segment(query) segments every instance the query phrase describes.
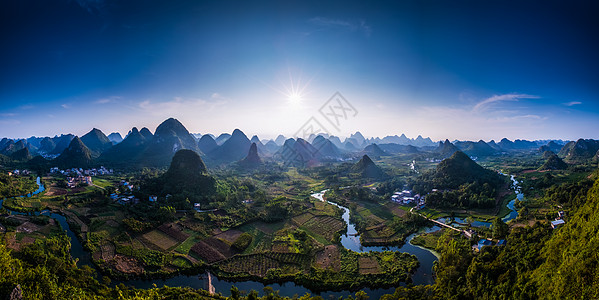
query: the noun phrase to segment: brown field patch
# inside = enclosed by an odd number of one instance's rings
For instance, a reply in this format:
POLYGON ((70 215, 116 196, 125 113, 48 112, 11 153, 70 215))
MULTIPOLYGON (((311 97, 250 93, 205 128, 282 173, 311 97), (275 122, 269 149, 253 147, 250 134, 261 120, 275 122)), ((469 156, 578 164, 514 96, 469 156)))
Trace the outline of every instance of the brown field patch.
POLYGON ((204 242, 211 247, 216 250, 224 256, 228 258, 232 256, 236 253, 235 252, 227 243, 219 239, 214 237, 210 237, 202 241, 204 242))
POLYGON ((310 213, 305 213, 298 216, 292 218, 292 222, 296 224, 297 226, 301 226, 312 218, 314 217, 314 215, 310 213))
POLYGON ((22 238, 20 242, 21 246, 22 247, 27 245, 32 244, 34 243, 36 239, 32 237, 28 236, 26 236, 22 238))
POLYGON ((177 245, 178 243, 176 240, 167 235, 162 232, 157 230, 153 230, 145 234, 143 234, 143 238, 155 245, 159 247, 162 250, 166 250, 177 245))
POLYGON ((270 225, 263 222, 256 222, 252 225, 256 228, 266 234, 272 235, 275 231, 270 225))
POLYGON ((384 220, 381 218, 373 214, 371 214, 366 217, 367 218, 369 222, 367 223, 372 224, 377 224, 384 223, 384 220))
POLYGON ((205 260, 209 263, 211 263, 225 259, 225 256, 207 244, 203 241, 196 243, 190 250, 201 258, 205 260))
POLYGON ((243 232, 238 230, 232 229, 223 232, 213 237, 223 240, 224 240, 232 244, 243 232))
POLYGON ((182 242, 186 240, 189 236, 189 234, 183 232, 182 226, 181 226, 177 224, 174 224, 170 223, 172 224, 167 224, 161 225, 161 226, 157 228, 165 234, 179 242, 182 242))
POLYGON ((359 270, 360 274, 375 274, 380 273, 378 261, 373 257, 360 257, 358 262, 359 264, 359 270))
POLYGON ((120 272, 127 274, 142 274, 144 270, 141 263, 137 259, 133 257, 126 256, 120 255, 116 255, 112 261, 114 268, 120 272))
POLYGON ((331 241, 335 236, 336 233, 344 229, 344 223, 341 221, 332 217, 326 216, 318 216, 311 219, 304 224, 304 227, 313 233, 317 234, 331 241))
POLYGON ((291 250, 288 243, 279 241, 275 241, 277 242, 273 242, 272 249, 273 252, 284 253, 291 253, 291 250))
POLYGON ((320 268, 325 269, 332 268, 336 272, 340 272, 340 254, 337 245, 327 245, 324 250, 320 251, 316 254, 316 263, 320 268))
POLYGON ((399 205, 394 203, 388 203, 386 206, 394 215, 399 217, 402 218, 406 216, 407 214, 407 212, 399 207, 399 205))
POLYGON ((44 195, 47 196, 58 196, 65 195, 67 194, 67 190, 62 188, 60 188, 53 186, 49 186, 51 187, 47 188, 44 195))
POLYGON ((37 231, 41 228, 37 225, 30 222, 26 222, 16 227, 16 232, 22 232, 29 233, 37 231))
POLYGON ((101 257, 104 261, 108 261, 112 259, 115 255, 115 246, 111 243, 106 243, 101 246, 101 257))

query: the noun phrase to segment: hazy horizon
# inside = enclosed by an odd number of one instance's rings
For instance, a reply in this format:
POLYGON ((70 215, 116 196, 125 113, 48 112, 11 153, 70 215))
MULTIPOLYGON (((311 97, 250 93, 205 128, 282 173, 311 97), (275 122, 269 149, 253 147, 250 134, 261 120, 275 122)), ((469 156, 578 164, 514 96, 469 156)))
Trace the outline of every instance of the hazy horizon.
POLYGON ((565 3, 489 3, 462 1, 432 5, 419 2, 384 3, 336 2, 288 2, 266 1, 261 3, 133 1, 121 2, 107 0, 65 1, 50 3, 46 1, 0 3, 0 24, 7 29, 1 33, 4 46, 0 51, 0 137, 22 138, 70 133, 80 136, 95 127, 107 134, 117 131, 124 135, 133 127, 153 129, 170 116, 178 119, 190 132, 220 134, 239 128, 250 137, 255 134, 262 139, 273 138, 280 134, 290 137, 312 119, 328 134, 345 137, 359 130, 366 138, 405 134, 412 139, 420 135, 436 140, 498 140, 502 138, 526 140, 599 138, 599 57, 599 20, 595 16, 599 4, 580 1, 565 3), (336 123, 326 117, 327 102, 338 91, 351 107, 336 123))

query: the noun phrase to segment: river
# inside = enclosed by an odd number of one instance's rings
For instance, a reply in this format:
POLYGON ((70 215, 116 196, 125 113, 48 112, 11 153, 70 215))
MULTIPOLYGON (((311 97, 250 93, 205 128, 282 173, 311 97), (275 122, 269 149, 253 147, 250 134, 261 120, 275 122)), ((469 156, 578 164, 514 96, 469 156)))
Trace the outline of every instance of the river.
MULTIPOLYGON (((226 296, 230 295, 231 286, 236 286, 239 290, 248 292, 253 289, 263 296, 263 289, 268 286, 283 296, 303 295, 307 293, 316 294, 326 298, 337 298, 341 296, 346 297, 355 293, 350 291, 336 291, 314 292, 300 285, 290 282, 279 284, 265 284, 254 281, 231 282, 219 279, 209 274, 191 276, 181 275, 167 279, 114 281, 112 285, 122 283, 139 288, 152 288, 154 283, 159 287, 166 285, 171 286, 186 286, 199 289, 206 289, 210 288, 226 296), (212 286, 206 285, 210 281, 212 286), (207 276, 211 276, 209 281, 207 276)), ((317 199, 327 202, 340 208, 344 211, 343 218, 347 225, 347 232, 342 236, 341 243, 346 248, 357 252, 380 251, 390 250, 410 253, 418 258, 420 265, 412 277, 414 284, 434 284, 432 269, 434 262, 438 260, 438 255, 432 251, 409 243, 415 234, 410 235, 402 247, 365 247, 360 244, 360 240, 354 225, 349 219, 349 209, 324 199, 324 191, 311 195, 317 199)), ((40 214, 46 215, 56 220, 66 232, 67 236, 71 239, 71 256, 77 260, 79 266, 88 265, 95 268, 92 262, 90 253, 84 250, 75 233, 71 231, 65 217, 59 214, 46 210, 32 214, 36 215, 40 214)), ((379 299, 382 295, 393 293, 395 288, 377 289, 364 288, 363 290, 373 299, 379 299)), ((29 197, 44 191, 44 187, 37 177, 38 190, 25 196, 29 197)), ((425 229, 425 231, 434 231, 440 228, 436 226, 425 229)), ((27 214, 13 211, 8 211, 14 214, 27 214)), ((3 201, 0 201, 1 208, 3 201)))
MULTIPOLYGON (((524 201, 524 196, 519 185, 519 181, 515 179, 514 175, 509 175, 512 182, 512 187, 516 194, 516 198, 510 201, 506 206, 510 209, 509 213, 502 218, 502 221, 506 223, 514 219, 519 215, 515 207, 515 203, 516 199, 520 201, 524 201)), ((457 227, 462 227, 466 226, 468 222, 463 218, 455 217, 452 223, 452 226, 457 227)), ((491 227, 492 222, 488 222, 476 220, 472 222, 472 227, 491 227)), ((439 218, 435 220, 446 224, 448 222, 448 218, 439 218)))

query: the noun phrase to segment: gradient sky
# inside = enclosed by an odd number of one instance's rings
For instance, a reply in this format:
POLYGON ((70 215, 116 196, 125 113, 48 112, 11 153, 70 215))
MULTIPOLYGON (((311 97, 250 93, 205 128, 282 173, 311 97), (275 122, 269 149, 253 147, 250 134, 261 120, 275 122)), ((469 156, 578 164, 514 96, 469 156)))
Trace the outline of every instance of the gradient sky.
POLYGON ((292 135, 313 116, 331 134, 343 136, 359 130, 366 136, 381 136, 405 133, 408 137, 429 136, 434 139, 494 139, 599 138, 599 5, 597 1, 435 1, 369 2, 275 1, 256 2, 236 1, 164 1, 60 0, 20 1, 0 1, 0 135, 14 138, 69 133, 81 135, 96 127, 107 133, 118 131, 125 134, 132 126, 154 128, 168 117, 176 117, 192 132, 221 134, 239 128, 248 134, 268 138, 279 134, 292 135), (343 120, 335 129, 317 112, 335 92, 340 92, 358 113, 343 120))

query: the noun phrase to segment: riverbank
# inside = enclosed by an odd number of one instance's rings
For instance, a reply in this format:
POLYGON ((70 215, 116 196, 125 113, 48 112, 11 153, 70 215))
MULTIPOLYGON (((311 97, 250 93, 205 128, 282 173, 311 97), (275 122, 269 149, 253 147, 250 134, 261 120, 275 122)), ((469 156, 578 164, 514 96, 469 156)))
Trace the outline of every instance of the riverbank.
MULTIPOLYGON (((358 289, 367 289, 371 295, 393 293, 393 287, 406 283, 425 284, 435 282, 429 279, 432 263, 419 263, 422 257, 418 250, 423 250, 407 243, 402 247, 365 247, 359 243, 359 236, 349 218, 349 210, 342 206, 344 213, 344 220, 347 232, 342 238, 341 245, 336 246, 341 259, 339 265, 321 266, 316 256, 300 264, 281 258, 277 258, 284 264, 271 268, 266 274, 254 274, 249 270, 231 269, 236 261, 248 261, 248 255, 238 255, 210 265, 198 265, 185 269, 180 269, 169 272, 145 273, 125 276, 108 271, 101 264, 98 268, 92 261, 91 254, 85 250, 81 242, 81 238, 74 230, 80 233, 78 222, 68 223, 66 219, 74 217, 63 212, 46 210, 34 212, 23 212, 11 211, 11 213, 31 216, 43 214, 57 221, 71 240, 71 256, 77 261, 79 266, 87 265, 96 270, 98 279, 102 274, 107 274, 114 278, 128 279, 114 281, 143 289, 145 282, 163 282, 167 284, 176 282, 178 286, 192 286, 191 282, 185 282, 184 278, 190 279, 189 275, 211 271, 217 276, 213 282, 234 282, 235 287, 251 283, 254 289, 259 291, 268 286, 279 286, 278 289, 292 287, 290 291, 282 290, 280 295, 302 294, 301 290, 312 293, 323 293, 336 296, 346 295, 358 289), (72 230, 71 225, 77 227, 72 230), (312 265, 319 265, 317 269, 312 265)), ((261 265, 258 261, 247 264, 251 266, 261 265)), ((44 189, 38 179, 38 185, 40 192, 44 189)), ((265 257, 276 253, 271 252, 262 254, 265 257)), ((217 289, 217 291, 226 293, 228 290, 217 289)))

